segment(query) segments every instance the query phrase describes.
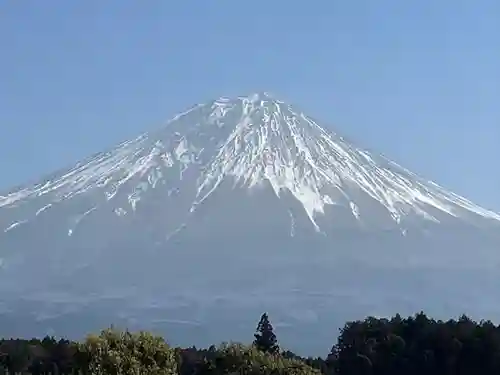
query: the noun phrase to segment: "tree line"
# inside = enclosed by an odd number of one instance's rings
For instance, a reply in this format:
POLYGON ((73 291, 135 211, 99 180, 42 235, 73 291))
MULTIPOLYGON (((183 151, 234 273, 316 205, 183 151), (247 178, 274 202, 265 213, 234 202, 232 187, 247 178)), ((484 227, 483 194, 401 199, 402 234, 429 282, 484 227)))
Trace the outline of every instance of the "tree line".
MULTIPOLYGON (((369 317, 364 320, 348 322, 340 331, 338 338, 327 357, 305 358, 281 348, 267 313, 262 315, 257 327, 253 343, 249 345, 228 343, 203 349, 195 348, 175 348, 166 343, 164 339, 147 332, 135 333, 108 328, 96 335, 89 335, 82 343, 48 337, 41 339, 0 339, 0 374, 63 375, 77 374, 86 375, 214 375, 231 374, 254 375, 318 375, 322 374, 357 375, 479 375, 500 374, 500 327, 489 321, 476 322, 465 316, 446 321, 432 319, 422 313, 405 318, 397 315, 389 319, 369 317)), ((314 340, 312 336, 303 340, 314 340)))

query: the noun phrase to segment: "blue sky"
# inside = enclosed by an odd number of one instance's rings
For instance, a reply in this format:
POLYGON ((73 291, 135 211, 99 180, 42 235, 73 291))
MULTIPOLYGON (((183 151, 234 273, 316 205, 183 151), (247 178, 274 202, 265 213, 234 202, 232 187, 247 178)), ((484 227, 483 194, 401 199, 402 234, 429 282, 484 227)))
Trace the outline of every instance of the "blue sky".
POLYGON ((161 124, 178 112, 193 104, 224 95, 237 95, 267 89, 367 148, 381 152, 408 168, 489 208, 500 211, 500 146, 500 2, 496 0, 463 1, 457 0, 390 0, 252 1, 148 0, 23 1, 3 0, 0 7, 0 191, 29 181, 161 124))

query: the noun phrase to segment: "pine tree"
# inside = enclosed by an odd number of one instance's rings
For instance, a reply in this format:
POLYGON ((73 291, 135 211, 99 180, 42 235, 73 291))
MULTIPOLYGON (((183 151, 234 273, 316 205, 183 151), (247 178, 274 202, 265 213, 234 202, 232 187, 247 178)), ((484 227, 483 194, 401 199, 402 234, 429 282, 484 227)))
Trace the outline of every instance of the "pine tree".
POLYGON ((277 354, 279 351, 279 347, 276 336, 273 331, 273 328, 269 320, 267 313, 264 313, 259 321, 255 335, 254 346, 260 351, 273 354, 277 354))

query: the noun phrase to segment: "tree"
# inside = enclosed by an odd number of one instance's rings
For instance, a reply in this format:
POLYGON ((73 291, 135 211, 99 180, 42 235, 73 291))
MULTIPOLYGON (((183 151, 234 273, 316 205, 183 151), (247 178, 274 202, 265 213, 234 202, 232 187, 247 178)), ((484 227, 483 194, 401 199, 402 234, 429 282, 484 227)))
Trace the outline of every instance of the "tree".
POLYGON ((214 358, 207 361, 205 368, 200 370, 199 374, 228 374, 251 375, 321 375, 321 371, 312 368, 302 361, 295 359, 288 359, 281 356, 268 353, 259 350, 254 345, 250 347, 235 343, 230 344, 222 344, 218 349, 214 358))
POLYGON ((276 336, 273 331, 273 327, 270 322, 267 313, 264 313, 259 321, 255 335, 254 346, 259 350, 266 353, 275 354, 279 353, 279 347, 276 336))
POLYGON ((30 347, 24 340, 18 339, 11 339, 9 340, 5 340, 1 342, 0 349, 1 366, 5 368, 9 373, 18 373, 23 371, 27 369, 29 365, 31 356, 30 347))
POLYGON ((127 331, 123 332, 112 329, 108 329, 101 332, 99 336, 92 335, 87 337, 86 341, 79 346, 80 361, 79 362, 82 372, 97 375, 111 374, 114 375, 137 374, 146 375, 173 375, 177 374, 178 365, 175 351, 161 338, 146 332, 132 333, 127 331))

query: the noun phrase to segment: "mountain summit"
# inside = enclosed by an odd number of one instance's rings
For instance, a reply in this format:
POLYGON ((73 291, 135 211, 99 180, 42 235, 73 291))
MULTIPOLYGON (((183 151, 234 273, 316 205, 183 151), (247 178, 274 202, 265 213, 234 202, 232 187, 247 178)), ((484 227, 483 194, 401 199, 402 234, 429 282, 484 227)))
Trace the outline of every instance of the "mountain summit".
MULTIPOLYGON (((53 326, 68 335, 63 316, 93 317, 87 325, 110 324, 117 315, 127 324, 167 326, 181 337, 187 333, 223 341, 217 330, 230 313, 246 330, 263 307, 281 317, 283 327, 292 324, 297 330, 289 332, 291 344, 302 324, 317 326, 330 312, 328 305, 342 300, 347 308, 365 315, 396 307, 435 307, 436 293, 456 293, 458 286, 445 283, 434 274, 435 269, 446 269, 448 283, 473 269, 484 279, 492 265, 498 264, 497 251, 500 216, 418 176, 386 158, 363 150, 323 127, 317 121, 266 92, 243 97, 221 98, 191 108, 177 115, 163 127, 95 155, 32 186, 20 187, 0 197, 0 296, 5 302, 7 317, 23 309, 36 318, 38 330, 53 326), (418 281, 435 296, 408 304, 406 297, 418 281), (371 290, 368 300, 362 291, 371 290), (19 281, 20 272, 29 276, 19 281), (388 296, 397 302, 386 303, 388 296)), ((452 311, 464 312, 461 298, 451 298, 452 311)))

